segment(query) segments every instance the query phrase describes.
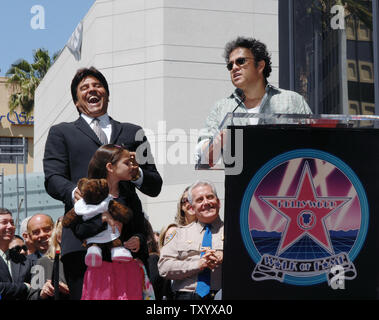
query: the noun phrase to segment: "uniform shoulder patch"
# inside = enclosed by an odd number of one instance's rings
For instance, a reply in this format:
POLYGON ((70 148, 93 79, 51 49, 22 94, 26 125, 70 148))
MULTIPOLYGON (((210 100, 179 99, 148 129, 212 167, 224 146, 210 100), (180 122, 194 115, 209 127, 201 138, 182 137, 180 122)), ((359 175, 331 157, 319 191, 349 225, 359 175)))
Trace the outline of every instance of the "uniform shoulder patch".
POLYGON ((166 238, 165 239, 164 245, 166 245, 176 236, 177 232, 175 229, 172 233, 168 234, 166 238))

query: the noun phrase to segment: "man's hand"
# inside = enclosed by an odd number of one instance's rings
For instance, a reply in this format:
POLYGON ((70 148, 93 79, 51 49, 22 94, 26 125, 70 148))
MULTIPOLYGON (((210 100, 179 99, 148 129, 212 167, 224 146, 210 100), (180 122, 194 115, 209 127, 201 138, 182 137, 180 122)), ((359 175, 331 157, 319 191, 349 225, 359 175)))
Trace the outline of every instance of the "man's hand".
POLYGON ((206 160, 210 167, 212 167, 215 165, 219 158, 226 143, 227 133, 226 135, 226 130, 222 130, 213 140, 212 143, 205 143, 202 150, 202 154, 204 155, 206 160))
POLYGON ((140 249, 140 240, 138 236, 132 236, 128 241, 124 242, 125 249, 126 248, 130 250, 133 252, 138 252, 140 249))
MULTIPOLYGON (((55 290, 51 280, 47 280, 42 289, 41 288, 40 296, 42 299, 46 299, 49 297, 50 297, 54 296, 55 290)), ((64 294, 69 294, 69 290, 68 285, 60 281, 59 284, 59 291, 64 294)))
POLYGON ((59 291, 64 294, 67 295, 70 293, 69 289, 67 285, 68 284, 62 283, 64 282, 59 281, 59 291))
POLYGON ((216 252, 215 250, 214 256, 215 256, 217 260, 216 261, 216 266, 220 265, 221 263, 222 265, 223 259, 223 251, 217 250, 216 252))
POLYGON ((43 286, 40 293, 40 297, 43 299, 47 299, 48 297, 52 297, 54 294, 54 288, 51 282, 51 280, 47 280, 45 284, 43 286))
POLYGON ((223 259, 223 252, 221 251, 217 251, 213 249, 207 249, 204 255, 200 258, 200 262, 199 264, 200 270, 202 270, 206 268, 213 270, 219 266, 222 263, 223 259))

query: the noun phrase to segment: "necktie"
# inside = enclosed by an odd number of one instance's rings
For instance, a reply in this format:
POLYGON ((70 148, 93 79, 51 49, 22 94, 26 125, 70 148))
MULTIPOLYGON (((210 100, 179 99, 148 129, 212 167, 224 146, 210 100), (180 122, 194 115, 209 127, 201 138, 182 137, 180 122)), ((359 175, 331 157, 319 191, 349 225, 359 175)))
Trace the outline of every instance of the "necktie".
POLYGON ((2 257, 8 268, 9 272, 11 276, 12 277, 13 277, 11 267, 11 263, 9 255, 9 249, 8 251, 1 253, 0 254, 0 260, 1 258, 2 257))
MULTIPOLYGON (((211 272, 209 268, 205 268, 202 272, 199 273, 198 277, 198 281, 196 289, 196 293, 202 297, 206 296, 210 291, 210 284, 211 272)), ((205 225, 205 230, 202 243, 202 247, 212 247, 212 240, 211 225, 206 224, 208 225, 205 225)), ((203 256, 205 252, 201 252, 200 257, 202 257, 203 256)))
POLYGON ((100 126, 99 121, 101 121, 97 118, 96 118, 92 120, 93 124, 93 129, 95 133, 99 139, 102 144, 108 144, 108 139, 105 133, 101 127, 100 126))

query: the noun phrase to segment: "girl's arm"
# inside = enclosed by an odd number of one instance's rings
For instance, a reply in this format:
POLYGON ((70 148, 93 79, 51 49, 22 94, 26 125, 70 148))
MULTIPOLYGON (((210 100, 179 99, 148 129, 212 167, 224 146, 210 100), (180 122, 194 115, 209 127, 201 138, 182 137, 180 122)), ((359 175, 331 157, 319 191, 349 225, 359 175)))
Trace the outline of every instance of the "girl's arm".
POLYGON ((103 214, 98 214, 98 215, 86 221, 82 221, 75 225, 72 229, 72 230, 76 237, 77 237, 82 241, 90 237, 92 237, 101 232, 107 229, 107 222, 103 222, 102 215, 103 214))

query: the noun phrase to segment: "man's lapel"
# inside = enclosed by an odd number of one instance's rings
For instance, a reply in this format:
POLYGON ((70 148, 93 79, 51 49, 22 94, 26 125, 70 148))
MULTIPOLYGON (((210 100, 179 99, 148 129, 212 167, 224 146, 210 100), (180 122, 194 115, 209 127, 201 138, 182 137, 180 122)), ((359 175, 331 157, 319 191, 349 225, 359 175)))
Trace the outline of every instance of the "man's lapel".
POLYGON ((112 128, 111 139, 110 138, 110 143, 115 144, 121 132, 122 127, 121 123, 118 122, 114 120, 110 117, 109 117, 112 128))
POLYGON ((12 277, 10 273, 9 274, 9 270, 8 266, 0 256, 0 272, 6 277, 8 281, 12 282, 12 277))
POLYGON ((19 279, 20 273, 21 263, 16 263, 12 261, 11 262, 11 266, 13 282, 18 282, 17 280, 19 279))
POLYGON ((95 133, 87 123, 82 117, 79 117, 74 123, 74 124, 78 129, 95 142, 100 146, 101 144, 98 137, 97 137, 95 133))

